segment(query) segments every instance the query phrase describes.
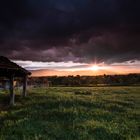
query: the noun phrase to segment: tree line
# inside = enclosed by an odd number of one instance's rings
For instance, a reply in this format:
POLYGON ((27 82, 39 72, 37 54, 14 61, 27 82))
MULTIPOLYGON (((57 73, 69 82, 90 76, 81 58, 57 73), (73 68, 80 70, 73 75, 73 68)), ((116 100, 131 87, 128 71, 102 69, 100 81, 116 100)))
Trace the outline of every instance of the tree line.
POLYGON ((81 75, 73 76, 72 75, 66 76, 56 76, 38 77, 30 77, 28 82, 30 83, 28 84, 41 85, 48 85, 48 82, 50 86, 103 86, 110 85, 115 86, 136 85, 140 85, 140 74, 129 74, 127 75, 109 75, 91 76, 79 76, 81 75))

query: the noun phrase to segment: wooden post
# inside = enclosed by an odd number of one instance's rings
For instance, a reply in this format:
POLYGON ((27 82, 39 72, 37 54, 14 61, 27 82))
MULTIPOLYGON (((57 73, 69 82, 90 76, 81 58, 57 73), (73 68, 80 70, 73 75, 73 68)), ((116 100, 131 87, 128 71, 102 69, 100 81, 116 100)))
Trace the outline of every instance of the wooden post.
POLYGON ((24 76, 23 79, 23 89, 22 96, 25 97, 26 97, 27 92, 26 94, 27 82, 27 76, 24 76))
POLYGON ((15 98, 14 89, 14 83, 13 85, 14 81, 14 76, 12 74, 9 79, 10 81, 10 88, 9 86, 10 94, 10 105, 13 106, 15 102, 15 98))

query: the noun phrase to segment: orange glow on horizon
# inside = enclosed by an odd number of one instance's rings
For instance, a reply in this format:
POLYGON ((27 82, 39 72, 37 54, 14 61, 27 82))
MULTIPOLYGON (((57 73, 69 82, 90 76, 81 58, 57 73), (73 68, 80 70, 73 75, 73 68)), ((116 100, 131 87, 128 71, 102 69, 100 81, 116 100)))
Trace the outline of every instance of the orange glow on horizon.
POLYGON ((108 75, 121 74, 137 73, 140 73, 140 70, 138 69, 129 69, 122 67, 115 67, 99 66, 95 65, 91 67, 86 69, 87 68, 80 70, 72 70, 74 71, 68 70, 38 70, 32 71, 32 76, 55 76, 53 75, 57 76, 55 75, 60 76, 65 76, 72 75, 74 76, 79 75, 83 76, 81 75, 88 76, 102 75, 106 74, 108 75))

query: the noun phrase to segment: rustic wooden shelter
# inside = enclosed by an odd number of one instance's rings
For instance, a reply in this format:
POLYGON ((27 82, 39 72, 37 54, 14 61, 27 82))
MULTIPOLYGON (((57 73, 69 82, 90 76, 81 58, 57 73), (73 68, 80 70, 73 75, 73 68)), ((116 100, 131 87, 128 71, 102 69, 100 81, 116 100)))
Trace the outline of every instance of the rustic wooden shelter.
POLYGON ((9 83, 10 99, 10 105, 14 105, 15 100, 14 87, 14 78, 22 78, 23 80, 22 79, 23 83, 23 89, 22 96, 24 97, 26 96, 27 80, 28 76, 32 74, 31 73, 25 69, 21 67, 15 63, 11 61, 7 58, 3 56, 0 56, 0 77, 7 78, 9 79, 9 83))

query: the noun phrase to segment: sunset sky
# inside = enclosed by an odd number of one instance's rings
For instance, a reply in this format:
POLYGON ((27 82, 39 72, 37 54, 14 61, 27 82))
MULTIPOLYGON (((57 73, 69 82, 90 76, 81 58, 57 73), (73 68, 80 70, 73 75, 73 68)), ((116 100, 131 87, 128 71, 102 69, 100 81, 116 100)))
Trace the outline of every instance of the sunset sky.
POLYGON ((71 0, 4 0, 0 2, 0 55, 5 56, 27 69, 32 71, 33 76, 58 75, 88 75, 113 74, 140 73, 140 5, 140 1, 136 0, 71 0))

